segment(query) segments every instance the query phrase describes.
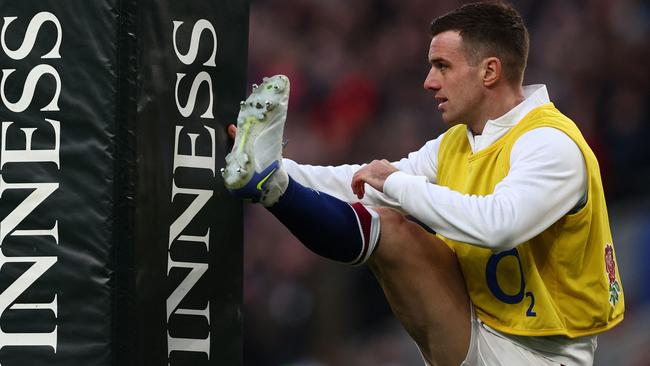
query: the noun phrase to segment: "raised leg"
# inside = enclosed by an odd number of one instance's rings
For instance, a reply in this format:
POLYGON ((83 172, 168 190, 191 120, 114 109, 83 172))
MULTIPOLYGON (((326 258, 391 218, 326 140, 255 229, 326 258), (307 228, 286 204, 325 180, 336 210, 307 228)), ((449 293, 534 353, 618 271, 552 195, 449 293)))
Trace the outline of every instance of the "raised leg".
POLYGON ((379 282, 395 315, 420 348, 424 356, 431 365, 460 365, 466 356, 469 346, 471 330, 471 315, 470 302, 459 265, 453 251, 441 240, 394 210, 385 208, 377 208, 381 222, 381 239, 373 255, 367 263, 379 282))
POLYGON ((459 365, 466 356, 470 339, 470 303, 459 266, 454 253, 439 239, 393 210, 384 208, 369 209, 360 204, 350 205, 331 196, 315 191, 291 181, 282 166, 281 145, 289 93, 289 80, 284 76, 278 75, 264 80, 241 105, 233 149, 226 159, 226 166, 222 171, 225 185, 233 194, 263 204, 309 248, 317 254, 344 263, 354 264, 367 263, 380 283, 394 313, 417 343, 430 365, 459 365), (381 238, 377 247, 377 237, 381 238))

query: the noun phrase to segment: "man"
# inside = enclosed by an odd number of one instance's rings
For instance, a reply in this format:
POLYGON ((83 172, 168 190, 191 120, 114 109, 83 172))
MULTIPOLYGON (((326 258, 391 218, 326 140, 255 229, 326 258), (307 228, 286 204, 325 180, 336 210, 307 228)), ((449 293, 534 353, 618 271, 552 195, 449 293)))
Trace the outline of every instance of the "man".
POLYGON ((310 249, 323 256, 343 263, 368 264, 382 287, 394 313, 418 345, 426 362, 431 365, 592 365, 597 334, 611 328, 623 320, 624 300, 613 249, 598 163, 576 126, 550 103, 546 88, 541 85, 521 87, 528 53, 528 33, 519 14, 506 3, 478 3, 466 5, 434 20, 428 56, 431 66, 423 87, 431 91, 444 120, 453 127, 401 161, 376 160, 363 166, 314 167, 281 159, 282 133, 290 84, 284 75, 266 79, 241 106, 237 129, 228 126, 236 141, 223 172, 226 185, 234 194, 262 203, 310 249), (402 215, 409 214, 437 232, 436 237, 402 215))

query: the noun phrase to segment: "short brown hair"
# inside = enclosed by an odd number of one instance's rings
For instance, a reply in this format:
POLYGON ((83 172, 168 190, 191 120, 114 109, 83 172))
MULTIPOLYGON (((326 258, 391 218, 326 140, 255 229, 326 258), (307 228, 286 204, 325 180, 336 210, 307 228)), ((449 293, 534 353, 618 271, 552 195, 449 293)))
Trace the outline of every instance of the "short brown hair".
POLYGON ((529 37, 528 32, 519 13, 508 3, 501 1, 491 1, 467 4, 433 20, 430 30, 433 36, 446 31, 458 31, 462 39, 468 61, 472 63, 477 63, 481 60, 488 57, 498 57, 504 66, 503 71, 505 78, 512 82, 522 82, 527 61, 529 45, 529 37))

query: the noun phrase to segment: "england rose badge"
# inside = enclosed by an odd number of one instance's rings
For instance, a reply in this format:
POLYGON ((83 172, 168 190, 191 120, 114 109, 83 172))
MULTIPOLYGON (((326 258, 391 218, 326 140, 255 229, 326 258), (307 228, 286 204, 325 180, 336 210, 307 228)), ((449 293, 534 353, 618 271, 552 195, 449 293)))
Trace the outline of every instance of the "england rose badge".
POLYGON ((605 249, 605 258, 606 270, 608 275, 609 283, 609 295, 610 293, 609 302, 615 307, 619 299, 619 294, 621 290, 619 283, 616 278, 616 264, 614 258, 613 250, 613 246, 608 243, 605 249))

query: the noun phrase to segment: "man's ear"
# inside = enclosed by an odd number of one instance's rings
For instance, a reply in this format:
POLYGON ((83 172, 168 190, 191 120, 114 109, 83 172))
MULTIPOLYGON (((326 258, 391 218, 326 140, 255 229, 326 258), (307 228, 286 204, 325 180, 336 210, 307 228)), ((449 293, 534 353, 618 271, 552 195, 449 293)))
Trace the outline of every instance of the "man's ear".
POLYGON ((502 65, 500 59, 496 57, 488 57, 482 61, 483 82, 486 87, 491 87, 495 85, 497 81, 503 77, 502 72, 502 65))

